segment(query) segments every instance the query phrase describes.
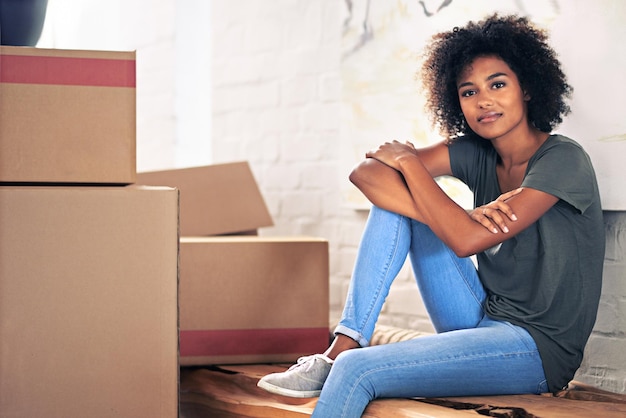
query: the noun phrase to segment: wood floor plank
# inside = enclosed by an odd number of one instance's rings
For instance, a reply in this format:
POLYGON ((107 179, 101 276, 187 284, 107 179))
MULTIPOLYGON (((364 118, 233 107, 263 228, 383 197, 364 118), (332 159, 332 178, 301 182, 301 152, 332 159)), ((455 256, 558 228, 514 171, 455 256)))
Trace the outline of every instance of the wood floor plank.
MULTIPOLYGON (((439 398, 435 399, 379 399, 370 403, 363 416, 367 418, 442 418, 464 418, 486 416, 525 418, 621 418, 626 417, 626 396, 609 393, 579 384, 555 397, 551 395, 525 395, 439 398)), ((181 368, 181 418, 237 418, 300 418, 310 416, 317 402, 316 398, 298 399, 271 394, 255 386, 259 378, 271 372, 283 371, 290 365, 242 365, 199 368, 181 368)))
POLYGON ((480 416, 476 412, 467 410, 457 410, 446 407, 425 403, 418 400, 404 399, 377 399, 369 404, 363 415, 364 418, 388 418, 392 417, 413 418, 477 418, 480 416))
POLYGON ((440 405, 455 405, 467 404, 479 406, 484 405, 493 410, 497 409, 524 410, 529 417, 570 418, 587 418, 591 417, 606 418, 626 418, 626 405, 620 403, 574 400, 556 397, 549 395, 512 395, 510 396, 453 397, 455 398, 431 399, 427 401, 440 405))
MULTIPOLYGON (((181 370, 181 414, 183 418, 215 417, 220 418, 248 417, 271 418, 295 418, 308 417, 312 412, 318 399, 314 398, 298 399, 271 394, 257 387, 256 383, 260 377, 270 372, 285 370, 282 366, 248 365, 244 366, 223 366, 212 369, 181 370)), ((465 411, 459 411, 445 407, 424 403, 415 400, 397 399, 382 399, 371 402, 362 417, 369 418, 429 418, 433 417, 460 418, 476 417, 476 414, 465 411)))

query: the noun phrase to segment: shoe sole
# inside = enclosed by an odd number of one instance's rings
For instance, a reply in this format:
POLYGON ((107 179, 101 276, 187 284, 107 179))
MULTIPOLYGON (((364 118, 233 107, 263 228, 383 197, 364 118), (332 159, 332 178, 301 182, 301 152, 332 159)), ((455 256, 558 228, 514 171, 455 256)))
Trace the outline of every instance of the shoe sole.
POLYGON ((257 384, 257 386, 271 393, 294 398, 310 398, 317 397, 321 394, 321 390, 309 391, 299 391, 288 389, 282 388, 271 384, 261 380, 257 384))

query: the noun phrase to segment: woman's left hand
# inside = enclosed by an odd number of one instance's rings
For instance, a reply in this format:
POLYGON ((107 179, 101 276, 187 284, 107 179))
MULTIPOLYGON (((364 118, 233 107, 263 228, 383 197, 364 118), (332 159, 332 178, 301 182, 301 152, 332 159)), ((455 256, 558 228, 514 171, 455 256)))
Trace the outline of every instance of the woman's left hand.
POLYGON ((475 221, 479 223, 492 232, 497 234, 500 230, 505 233, 509 232, 508 228, 506 225, 505 218, 507 218, 511 221, 516 221, 517 219, 511 208, 506 202, 510 198, 522 192, 523 188, 518 188, 501 195, 495 200, 485 205, 476 208, 468 214, 475 221))

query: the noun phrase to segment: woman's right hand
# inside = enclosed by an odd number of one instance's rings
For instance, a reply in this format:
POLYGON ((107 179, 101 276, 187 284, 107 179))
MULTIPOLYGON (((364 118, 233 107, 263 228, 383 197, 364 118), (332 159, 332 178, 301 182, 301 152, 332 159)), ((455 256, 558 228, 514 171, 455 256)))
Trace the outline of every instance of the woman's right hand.
POLYGON ((522 192, 524 188, 519 188, 502 194, 495 200, 487 204, 480 206, 469 212, 470 218, 479 223, 492 232, 497 233, 501 231, 505 233, 509 232, 508 228, 505 220, 516 221, 517 219, 511 208, 506 202, 510 198, 522 192))

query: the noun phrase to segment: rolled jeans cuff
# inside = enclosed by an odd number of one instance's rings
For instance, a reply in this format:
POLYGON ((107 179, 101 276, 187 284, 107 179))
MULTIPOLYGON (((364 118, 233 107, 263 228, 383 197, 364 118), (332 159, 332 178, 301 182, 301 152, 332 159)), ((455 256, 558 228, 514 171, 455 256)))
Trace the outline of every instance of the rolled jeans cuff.
POLYGON ((353 330, 342 325, 338 325, 334 331, 334 335, 341 334, 346 336, 356 341, 362 348, 370 345, 370 342, 357 332, 353 330))

